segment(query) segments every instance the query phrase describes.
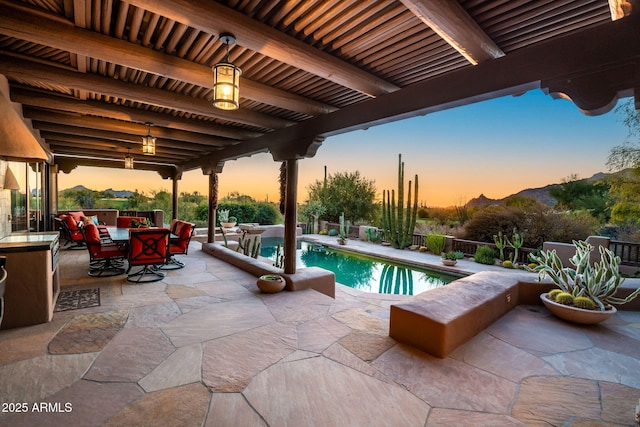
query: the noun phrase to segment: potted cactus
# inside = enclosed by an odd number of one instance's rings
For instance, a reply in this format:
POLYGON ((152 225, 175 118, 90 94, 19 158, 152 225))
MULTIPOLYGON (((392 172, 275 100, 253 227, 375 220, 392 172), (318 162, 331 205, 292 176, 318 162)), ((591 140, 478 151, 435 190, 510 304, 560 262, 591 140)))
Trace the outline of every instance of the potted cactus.
POLYGON ((624 280, 619 271, 620 258, 610 250, 603 247, 599 248, 601 259, 599 263, 590 264, 590 255, 595 247, 583 241, 573 241, 577 253, 569 260, 574 268, 563 266, 555 250, 541 252, 540 256, 530 255, 531 260, 538 265, 533 268, 526 268, 530 271, 538 272, 540 279, 548 277, 560 288, 541 295, 541 300, 552 313, 562 319, 584 324, 593 324, 603 321, 615 314, 617 310, 611 304, 623 304, 630 301, 640 294, 640 287, 625 298, 620 298, 615 296, 617 290, 624 280))
POLYGON ((235 226, 237 221, 237 218, 233 216, 229 216, 229 212, 231 212, 227 209, 220 209, 222 210, 218 210, 218 215, 219 221, 222 227, 225 228, 231 228, 235 226))

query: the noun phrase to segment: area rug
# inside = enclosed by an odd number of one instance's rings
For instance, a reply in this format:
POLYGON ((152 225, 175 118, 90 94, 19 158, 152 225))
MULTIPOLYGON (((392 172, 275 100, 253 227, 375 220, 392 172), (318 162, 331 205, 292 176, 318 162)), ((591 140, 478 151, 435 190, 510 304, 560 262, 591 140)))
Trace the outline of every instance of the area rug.
POLYGON ((56 304, 54 311, 57 312, 100 306, 100 291, 99 287, 94 289, 78 290, 60 292, 56 304))

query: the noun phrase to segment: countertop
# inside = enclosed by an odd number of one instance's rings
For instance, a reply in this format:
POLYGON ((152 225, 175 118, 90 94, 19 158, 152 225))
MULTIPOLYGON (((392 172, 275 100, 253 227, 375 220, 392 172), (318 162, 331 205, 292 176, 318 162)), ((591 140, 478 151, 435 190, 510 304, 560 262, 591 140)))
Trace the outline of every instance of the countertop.
POLYGON ((59 239, 59 233, 49 231, 47 232, 13 233, 0 239, 0 252, 16 252, 23 251, 46 250, 52 249, 54 245, 59 239))

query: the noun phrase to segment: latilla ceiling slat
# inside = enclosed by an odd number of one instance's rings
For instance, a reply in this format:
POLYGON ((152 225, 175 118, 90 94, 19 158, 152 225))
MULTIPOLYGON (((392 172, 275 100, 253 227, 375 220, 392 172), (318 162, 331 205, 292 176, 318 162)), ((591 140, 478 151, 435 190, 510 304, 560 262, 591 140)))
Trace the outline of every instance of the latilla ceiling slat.
POLYGON ((137 42, 139 38, 139 34, 142 23, 144 18, 145 10, 135 7, 131 7, 129 13, 129 29, 128 40, 133 43, 137 42))
POLYGON ((144 46, 148 47, 152 45, 152 38, 160 20, 160 16, 156 14, 151 14, 147 25, 143 32, 141 43, 144 46))

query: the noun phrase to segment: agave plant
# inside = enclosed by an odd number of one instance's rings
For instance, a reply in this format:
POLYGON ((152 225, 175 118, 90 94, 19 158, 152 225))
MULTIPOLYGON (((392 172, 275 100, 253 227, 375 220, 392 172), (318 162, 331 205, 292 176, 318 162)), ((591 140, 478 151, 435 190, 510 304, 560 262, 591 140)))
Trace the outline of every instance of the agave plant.
POLYGON ((535 268, 527 270, 538 272, 540 280, 547 276, 563 291, 570 294, 574 297, 586 297, 592 300, 601 311, 605 311, 605 304, 623 304, 630 301, 640 294, 640 287, 625 298, 620 298, 613 296, 624 280, 619 271, 620 258, 607 248, 599 247, 601 258, 599 263, 590 264, 590 255, 595 247, 583 241, 572 241, 576 249, 575 255, 568 260, 576 268, 564 267, 555 250, 541 252, 540 256, 530 255, 531 260, 538 264, 535 268))

